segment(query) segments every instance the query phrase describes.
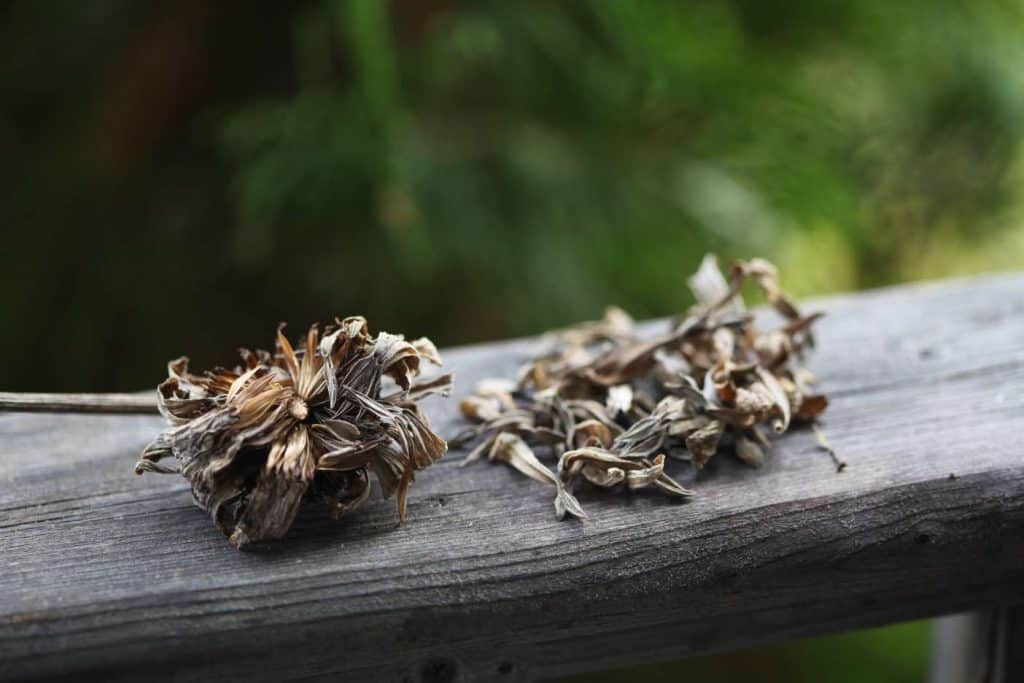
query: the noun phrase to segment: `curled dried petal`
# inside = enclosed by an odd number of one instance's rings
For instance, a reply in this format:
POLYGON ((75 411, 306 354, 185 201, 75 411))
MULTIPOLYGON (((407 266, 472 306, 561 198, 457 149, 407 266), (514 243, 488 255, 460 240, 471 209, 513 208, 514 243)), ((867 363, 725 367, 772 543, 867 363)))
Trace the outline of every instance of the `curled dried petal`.
POLYGON ((688 435, 685 441, 687 449, 691 454, 694 464, 700 469, 717 451, 719 441, 724 431, 724 425, 720 420, 715 420, 688 435))
POLYGON ((717 259, 714 254, 706 254, 703 259, 697 271, 686 282, 700 305, 706 308, 714 307, 724 301, 728 301, 731 308, 742 310, 742 303, 735 299, 731 299, 732 293, 729 285, 718 266, 717 259))
POLYGON ((562 481, 570 482, 577 474, 582 474, 589 482, 605 487, 612 487, 624 481, 630 490, 634 490, 658 483, 658 488, 667 493, 680 496, 690 496, 692 492, 680 486, 664 473, 665 456, 660 454, 650 461, 645 461, 622 458, 602 448, 587 447, 565 452, 559 460, 558 468, 562 481))
POLYGON ((419 355, 414 346, 404 340, 403 336, 381 332, 376 339, 374 346, 374 354, 381 366, 383 372, 394 379, 397 384, 406 390, 410 389, 412 378, 419 374, 419 355))
POLYGON ((612 441, 612 436, 611 431, 608 426, 597 420, 590 419, 582 422, 576 425, 573 431, 573 440, 577 446, 598 446, 606 448, 610 446, 612 441))
POLYGON ((788 429, 791 417, 791 409, 786 393, 774 375, 770 372, 762 368, 758 368, 757 373, 767 390, 779 417, 773 421, 773 427, 777 433, 782 433, 788 429))
POLYGON ((442 366, 443 362, 437 349, 433 342, 424 336, 412 341, 411 344, 417 353, 419 357, 427 361, 436 366, 442 366))
POLYGON ((493 461, 504 462, 523 474, 539 482, 554 485, 556 489, 556 497, 554 503, 556 514, 560 519, 567 513, 579 518, 585 518, 585 514, 575 497, 565 488, 561 480, 538 460, 534 453, 518 435, 503 432, 496 437, 488 458, 493 461))

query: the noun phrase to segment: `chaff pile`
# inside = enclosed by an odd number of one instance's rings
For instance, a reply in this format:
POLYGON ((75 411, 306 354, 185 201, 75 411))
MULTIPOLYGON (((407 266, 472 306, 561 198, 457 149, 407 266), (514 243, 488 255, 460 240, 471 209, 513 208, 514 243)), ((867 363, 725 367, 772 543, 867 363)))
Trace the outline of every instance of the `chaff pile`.
POLYGON ((232 370, 218 368, 199 375, 189 373, 187 357, 169 362, 169 377, 158 388, 159 409, 172 425, 145 448, 135 472, 179 472, 190 481, 194 502, 208 512, 216 525, 237 548, 257 541, 285 536, 303 502, 324 502, 335 519, 361 505, 370 493, 369 472, 377 478, 385 498, 396 494, 399 520, 404 519, 407 491, 415 471, 426 467, 446 453, 446 442, 433 432, 415 402, 431 393, 449 394, 451 374, 415 385, 422 360, 441 365, 435 346, 425 337, 409 343, 401 336, 382 332, 371 338, 365 318, 352 316, 326 328, 322 337, 314 325, 296 350, 279 327, 274 352, 240 350, 243 365, 232 370), (159 462, 173 455, 179 467, 167 468, 159 462))
POLYGON ((761 259, 733 263, 726 279, 710 254, 688 283, 698 302, 665 333, 644 342, 637 337, 632 319, 620 309, 609 307, 603 319, 547 335, 547 349, 521 369, 516 380, 485 380, 459 405, 463 416, 477 423, 451 440, 453 447, 477 442, 463 463, 484 457, 509 464, 527 476, 554 487, 556 515, 586 516, 572 492, 580 478, 600 487, 654 488, 676 498, 693 495, 665 472, 666 457, 684 460, 701 469, 721 448, 730 449, 744 463, 761 466, 770 443, 764 429, 783 434, 794 420, 811 420, 827 407, 826 396, 812 392, 813 375, 801 365, 805 352, 814 345, 811 325, 821 314, 803 315, 780 290, 775 266, 761 259), (742 302, 741 287, 748 279, 754 281, 784 321, 778 329, 759 330, 742 302), (536 453, 549 453, 557 464, 553 472, 536 453))

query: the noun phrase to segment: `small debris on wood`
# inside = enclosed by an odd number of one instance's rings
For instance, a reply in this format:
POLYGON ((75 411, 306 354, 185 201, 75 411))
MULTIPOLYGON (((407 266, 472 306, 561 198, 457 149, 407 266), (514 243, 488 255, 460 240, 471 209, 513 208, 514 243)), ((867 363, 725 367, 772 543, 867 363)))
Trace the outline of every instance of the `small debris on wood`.
MULTIPOLYGON (((474 445, 462 463, 471 463, 486 454, 491 461, 501 460, 540 482, 556 485, 555 514, 584 516, 571 490, 580 479, 599 487, 627 489, 652 488, 672 497, 685 498, 693 494, 666 473, 666 458, 684 460, 699 469, 724 448, 751 467, 761 467, 771 443, 766 433, 783 434, 796 421, 811 422, 827 408, 827 397, 812 390, 814 377, 802 364, 806 352, 815 345, 811 328, 821 313, 803 314, 780 289, 776 267, 761 259, 735 262, 724 276, 713 255, 708 255, 688 283, 698 302, 663 333, 651 339, 640 340, 629 314, 611 306, 602 319, 547 334, 543 341, 544 350, 521 368, 516 379, 485 380, 459 406, 464 417, 475 424, 450 440, 453 447, 474 445), (754 281, 783 320, 775 329, 758 329, 740 294, 746 281, 754 281), (545 465, 537 454, 547 455, 551 466, 545 465)), ((817 429, 821 446, 830 452, 840 472, 845 465, 817 429)))
POLYGON ((430 465, 446 452, 446 442, 434 432, 415 402, 431 394, 449 395, 452 383, 451 374, 416 384, 422 360, 441 365, 436 348, 426 337, 408 343, 402 336, 382 332, 373 338, 363 317, 348 317, 326 328, 322 336, 317 326, 311 327, 296 349, 279 326, 274 352, 239 350, 243 364, 232 370, 219 368, 199 374, 190 374, 185 356, 168 364, 169 377, 157 388, 158 406, 172 425, 143 450, 135 472, 181 473, 191 484, 194 502, 210 514, 216 526, 239 548, 256 541, 282 538, 287 533, 302 503, 324 503, 335 520, 360 506, 370 494, 369 474, 376 476, 385 497, 396 496, 399 522, 405 517, 407 491, 416 472, 430 465), (172 456, 178 467, 168 467, 160 462, 172 456))
POLYGON ((818 447, 828 453, 832 459, 836 467, 836 472, 841 473, 847 466, 846 462, 839 458, 835 450, 828 441, 823 432, 815 423, 813 427, 818 447))

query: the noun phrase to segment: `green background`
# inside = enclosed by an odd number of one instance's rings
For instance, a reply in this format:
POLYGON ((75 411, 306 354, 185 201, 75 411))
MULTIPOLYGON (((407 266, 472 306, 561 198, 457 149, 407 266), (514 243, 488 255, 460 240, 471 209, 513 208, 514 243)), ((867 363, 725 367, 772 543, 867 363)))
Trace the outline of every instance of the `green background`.
MULTIPOLYGON (((441 346, 527 334, 597 316, 611 302, 640 318, 673 314, 691 303, 684 281, 708 249, 726 258, 764 256, 781 265, 785 287, 801 296, 1024 265, 1024 3, 978 0, 705 0, 690 2, 470 1, 146 2, 0 2, 0 222, 4 237, 0 260, 0 387, 6 390, 131 390, 156 384, 167 359, 188 352, 197 367, 232 363, 234 347, 268 345, 276 322, 290 320, 294 329, 338 315, 365 314, 374 328, 429 335, 441 346)), ((918 680, 923 672, 925 627, 919 624, 643 670, 651 680, 690 672, 697 681, 756 671, 759 680, 841 680, 918 680)))

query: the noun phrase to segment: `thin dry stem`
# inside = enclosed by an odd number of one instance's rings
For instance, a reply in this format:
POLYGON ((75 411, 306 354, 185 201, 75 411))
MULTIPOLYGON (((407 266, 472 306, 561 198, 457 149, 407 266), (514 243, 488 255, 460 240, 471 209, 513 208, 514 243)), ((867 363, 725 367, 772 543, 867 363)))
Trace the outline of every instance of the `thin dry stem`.
POLYGON ((34 393, 0 392, 0 410, 7 411, 34 412, 101 413, 124 414, 159 414, 157 398, 150 392, 136 394, 130 393, 34 393))

